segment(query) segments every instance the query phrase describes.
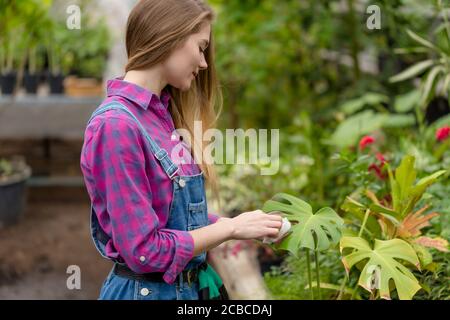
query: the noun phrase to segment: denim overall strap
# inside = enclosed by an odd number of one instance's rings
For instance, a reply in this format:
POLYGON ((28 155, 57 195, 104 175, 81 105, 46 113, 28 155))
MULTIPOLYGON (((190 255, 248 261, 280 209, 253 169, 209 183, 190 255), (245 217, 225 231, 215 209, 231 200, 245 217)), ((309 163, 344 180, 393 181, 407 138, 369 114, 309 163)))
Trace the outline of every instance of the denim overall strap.
POLYGON ((117 102, 111 102, 97 109, 92 115, 88 122, 88 125, 92 120, 92 119, 98 115, 110 110, 122 110, 126 112, 135 122, 139 126, 141 133, 145 136, 149 143, 151 150, 155 157, 161 164, 166 174, 167 174, 171 180, 179 170, 178 166, 171 160, 166 150, 159 147, 157 143, 152 139, 145 129, 141 123, 129 109, 125 106, 117 102))

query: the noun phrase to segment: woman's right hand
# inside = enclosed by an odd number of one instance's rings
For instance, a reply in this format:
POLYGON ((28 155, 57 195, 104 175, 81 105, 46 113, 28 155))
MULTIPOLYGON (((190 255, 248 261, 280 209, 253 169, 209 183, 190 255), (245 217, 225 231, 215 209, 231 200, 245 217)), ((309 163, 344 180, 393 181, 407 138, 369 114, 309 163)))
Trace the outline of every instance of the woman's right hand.
POLYGON ((254 210, 256 211, 245 212, 231 219, 227 219, 226 223, 229 223, 231 227, 231 239, 240 240, 256 239, 261 240, 265 237, 271 237, 275 238, 278 236, 282 223, 282 216, 275 214, 269 214, 265 213, 261 210, 254 210))

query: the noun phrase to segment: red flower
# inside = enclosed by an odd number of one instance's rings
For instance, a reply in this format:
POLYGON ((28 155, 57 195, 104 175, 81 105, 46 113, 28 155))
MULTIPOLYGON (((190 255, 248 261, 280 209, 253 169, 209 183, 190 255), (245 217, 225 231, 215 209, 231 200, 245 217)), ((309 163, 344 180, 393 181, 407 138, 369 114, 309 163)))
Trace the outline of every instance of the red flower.
POLYGON ((449 126, 445 126, 440 128, 436 131, 436 140, 439 142, 441 142, 448 138, 450 134, 450 128, 449 126))
POLYGON ((382 153, 378 152, 377 151, 376 156, 375 156, 380 163, 379 164, 373 163, 368 167, 368 171, 374 171, 374 172, 379 179, 384 180, 387 178, 383 171, 383 168, 384 166, 387 162, 385 158, 382 153))
POLYGON ((375 142, 375 138, 371 136, 364 136, 360 141, 359 143, 359 147, 361 151, 365 149, 368 145, 373 144, 375 142))
POLYGON ((382 164, 383 164, 387 162, 386 159, 385 159, 383 154, 379 152, 376 153, 376 157, 381 163, 382 164))

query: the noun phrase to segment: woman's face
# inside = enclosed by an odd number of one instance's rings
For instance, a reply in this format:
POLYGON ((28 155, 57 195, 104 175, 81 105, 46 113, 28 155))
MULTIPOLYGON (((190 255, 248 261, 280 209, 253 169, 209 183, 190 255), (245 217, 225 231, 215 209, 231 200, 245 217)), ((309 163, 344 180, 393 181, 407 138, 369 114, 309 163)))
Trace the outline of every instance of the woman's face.
POLYGON ((205 23, 198 33, 191 35, 181 47, 172 52, 171 56, 163 63, 163 71, 168 84, 183 91, 189 90, 192 82, 198 74, 200 70, 206 69, 208 66, 203 53, 209 44, 211 28, 210 23, 205 23))

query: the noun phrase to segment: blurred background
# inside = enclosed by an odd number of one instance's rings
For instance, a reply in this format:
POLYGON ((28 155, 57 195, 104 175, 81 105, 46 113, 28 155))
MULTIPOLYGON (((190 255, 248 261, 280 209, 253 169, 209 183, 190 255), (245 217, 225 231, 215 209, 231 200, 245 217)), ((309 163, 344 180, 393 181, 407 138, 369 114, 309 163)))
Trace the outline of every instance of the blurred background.
MULTIPOLYGON (((218 14, 214 32, 218 70, 224 94, 224 106, 219 125, 221 129, 232 128, 280 129, 280 170, 276 175, 260 176, 260 165, 219 165, 222 204, 219 214, 229 216, 259 208, 277 192, 287 192, 308 201, 315 208, 330 206, 343 215, 342 205, 347 196, 366 188, 382 193, 389 183, 379 167, 380 155, 395 168, 405 154, 414 155, 419 177, 450 167, 449 143, 450 31, 448 20, 449 1, 421 0, 329 0, 325 1, 273 0, 208 0, 218 14)), ((0 0, 0 254, 0 299, 95 299, 111 265, 97 254, 89 237, 89 200, 78 163, 87 119, 104 97, 105 81, 122 75, 125 62, 124 33, 127 16, 135 1, 129 0, 73 1, 55 0, 0 0), (70 264, 81 268, 81 289, 69 290, 66 285, 70 264), (79 20, 80 29, 68 27, 79 20), (81 17, 77 21, 77 7, 81 17)), ((249 271, 256 279, 253 288, 230 289, 236 298, 305 299, 309 297, 304 256, 296 259, 255 242, 230 242, 220 248, 218 259, 237 267, 247 258, 251 260, 249 271)), ((415 299, 450 299, 448 251, 429 248, 435 266, 417 275, 425 288, 416 294, 415 299)), ((428 190, 426 199, 441 216, 432 220, 423 233, 450 240, 450 185, 447 174, 428 190)), ((344 273, 338 249, 321 258, 321 280, 329 285, 323 294, 333 300, 344 273)), ((348 280, 354 285, 357 277, 348 280)))

